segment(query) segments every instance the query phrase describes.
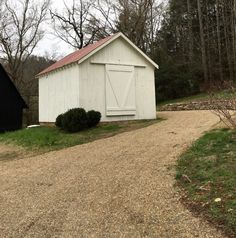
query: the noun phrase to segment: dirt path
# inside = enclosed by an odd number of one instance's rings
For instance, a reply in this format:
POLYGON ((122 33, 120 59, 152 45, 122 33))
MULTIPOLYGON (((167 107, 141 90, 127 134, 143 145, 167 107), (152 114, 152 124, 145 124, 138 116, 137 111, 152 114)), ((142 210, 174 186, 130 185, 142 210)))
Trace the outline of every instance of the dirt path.
POLYGON ((160 113, 160 116, 168 119, 152 126, 138 130, 121 134, 114 137, 67 149, 32 158, 12 161, 8 162, 0 161, 0 237, 63 237, 67 238, 74 237, 132 237, 187 238, 196 237, 211 238, 225 237, 219 232, 202 220, 193 216, 179 201, 179 196, 174 185, 174 168, 176 158, 189 144, 216 123, 218 119, 209 112, 178 112, 160 113))
MULTIPOLYGON (((15 160, 22 159, 34 156, 38 155, 39 153, 26 150, 24 148, 17 146, 2 144, 0 144, 0 164, 2 160, 3 161, 7 161, 6 162, 10 160, 15 160)), ((1 163, 0 165, 1 167, 1 163)))

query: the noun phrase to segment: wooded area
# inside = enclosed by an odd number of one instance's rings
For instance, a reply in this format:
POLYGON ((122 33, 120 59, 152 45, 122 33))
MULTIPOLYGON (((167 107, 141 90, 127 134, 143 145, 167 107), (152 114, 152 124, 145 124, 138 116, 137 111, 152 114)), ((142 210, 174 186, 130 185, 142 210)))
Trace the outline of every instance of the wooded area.
MULTIPOLYGON (((235 47, 236 41, 236 0, 230 0, 226 1, 222 0, 209 0, 205 1, 199 0, 188 0, 184 1, 174 0, 170 0, 168 8, 164 15, 164 19, 158 36, 160 49, 167 58, 164 62, 167 63, 162 69, 166 68, 167 72, 169 65, 168 61, 172 62, 175 68, 173 69, 180 73, 180 81, 188 82, 189 92, 204 91, 212 89, 223 88, 235 82, 236 76, 235 47)), ((165 57, 160 57, 161 62, 165 57)), ((184 96, 180 94, 176 96, 184 96)))
MULTIPOLYGON (((79 0, 75 1, 70 5, 65 3, 63 11, 59 11, 53 7, 50 0, 24 0, 20 1, 14 0, 1 0, 0 5, 0 56, 13 81, 27 101, 29 96, 37 96, 37 82, 34 75, 52 63, 55 59, 39 57, 33 55, 35 48, 49 29, 53 29, 54 34, 74 49, 80 49, 93 42, 111 34, 121 31, 160 66, 160 70, 156 74, 156 89, 157 101, 161 101, 185 96, 208 90, 226 87, 236 81, 236 0, 158 0, 79 0)), ((33 122, 38 118, 34 116, 33 122)))

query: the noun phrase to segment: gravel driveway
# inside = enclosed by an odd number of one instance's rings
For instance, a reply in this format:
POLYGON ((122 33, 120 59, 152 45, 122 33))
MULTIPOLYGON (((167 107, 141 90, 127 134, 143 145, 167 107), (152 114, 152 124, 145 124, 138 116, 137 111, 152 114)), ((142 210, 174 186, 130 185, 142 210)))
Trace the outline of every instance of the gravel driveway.
POLYGON ((187 238, 196 237, 213 238, 224 237, 221 233, 202 220, 193 216, 180 202, 174 178, 174 167, 177 157, 192 141, 196 139, 205 131, 211 128, 218 120, 212 113, 203 111, 199 112, 193 111, 191 112, 163 112, 158 115, 168 119, 149 127, 125 133, 106 139, 99 140, 91 143, 31 158, 6 162, 0 162, 0 237, 63 237, 67 238, 74 237, 129 237, 187 238))

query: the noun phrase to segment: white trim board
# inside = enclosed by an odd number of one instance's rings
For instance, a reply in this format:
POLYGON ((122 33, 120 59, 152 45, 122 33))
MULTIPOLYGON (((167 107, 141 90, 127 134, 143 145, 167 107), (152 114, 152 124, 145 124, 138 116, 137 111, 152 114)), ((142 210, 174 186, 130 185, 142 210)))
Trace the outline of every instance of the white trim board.
POLYGON ((135 64, 126 63, 112 62, 104 62, 92 61, 89 63, 94 64, 109 65, 113 65, 128 66, 132 66, 136 67, 145 68, 147 67, 147 65, 135 64))

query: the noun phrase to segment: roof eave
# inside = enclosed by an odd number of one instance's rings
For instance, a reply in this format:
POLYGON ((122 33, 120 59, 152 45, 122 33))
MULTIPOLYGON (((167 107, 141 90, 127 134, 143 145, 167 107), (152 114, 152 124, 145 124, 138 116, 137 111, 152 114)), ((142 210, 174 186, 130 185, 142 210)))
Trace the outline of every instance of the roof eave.
POLYGON ((77 61, 72 62, 62 66, 62 67, 57 68, 53 70, 43 73, 40 73, 35 76, 36 79, 38 79, 42 77, 46 76, 57 71, 59 71, 65 68, 66 67, 70 66, 74 64, 77 64, 78 63, 78 59, 77 61))

